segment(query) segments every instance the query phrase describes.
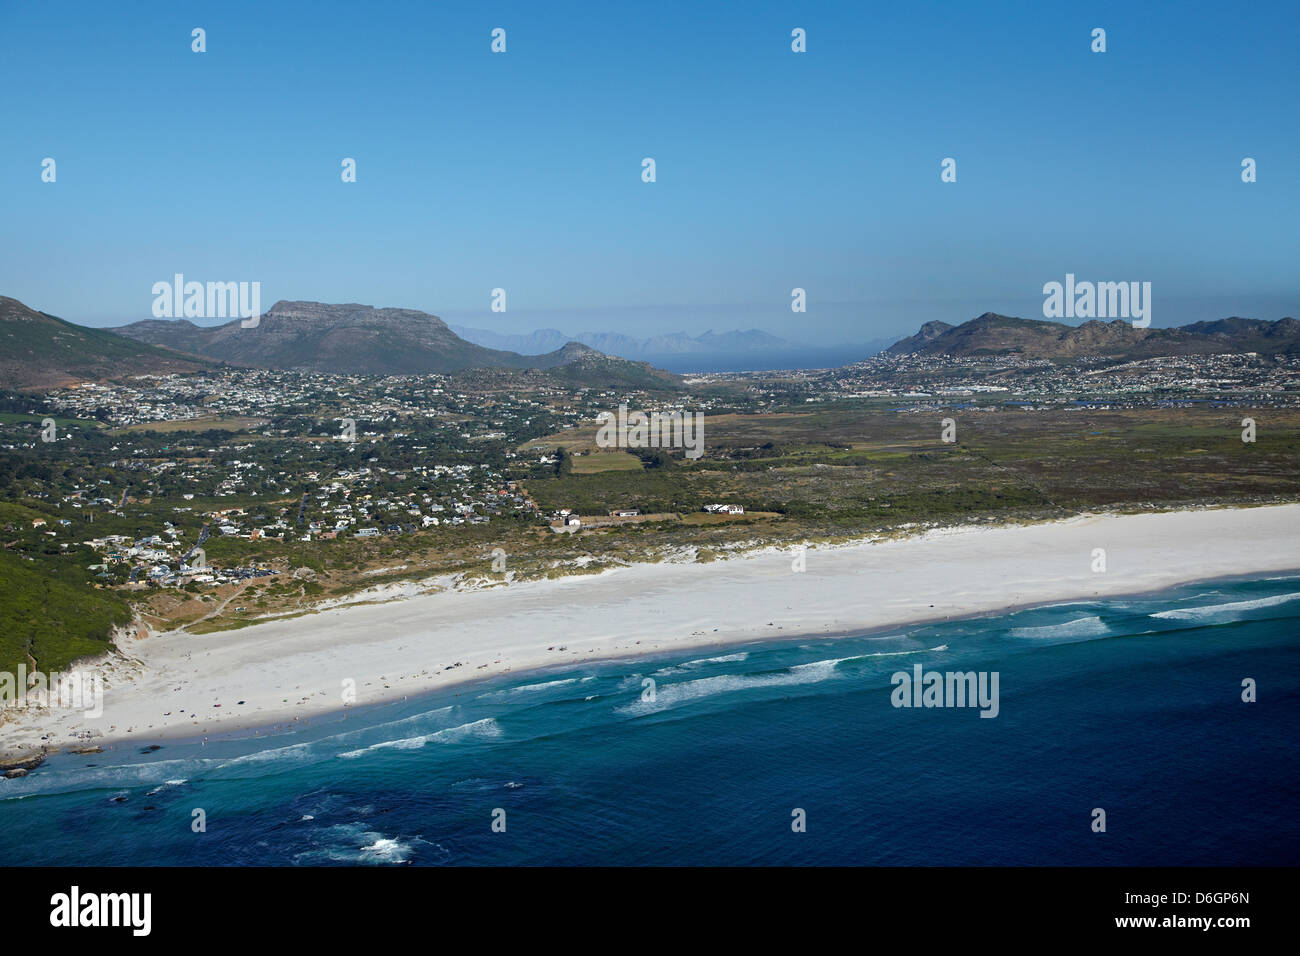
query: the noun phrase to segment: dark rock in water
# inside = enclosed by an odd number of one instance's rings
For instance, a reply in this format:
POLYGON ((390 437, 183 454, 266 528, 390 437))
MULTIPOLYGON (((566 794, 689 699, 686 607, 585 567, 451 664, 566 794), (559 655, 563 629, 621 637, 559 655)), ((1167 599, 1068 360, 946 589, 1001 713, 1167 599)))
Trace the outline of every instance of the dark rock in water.
POLYGON ((67 752, 74 754, 81 755, 85 755, 101 753, 103 752, 103 748, 98 746, 93 746, 91 747, 86 747, 73 749, 67 752))
POLYGON ((4 771, 4 777, 12 779, 26 776, 29 772, 25 769, 19 768, 15 768, 4 771))
POLYGON ((119 803, 126 802, 127 798, 126 796, 117 796, 110 798, 112 802, 119 803))
POLYGON ((150 745, 141 749, 139 753, 145 754, 154 752, 161 749, 161 745, 150 745))
POLYGON ((28 771, 34 770, 43 763, 47 755, 47 750, 43 747, 39 752, 15 758, 10 755, 0 756, 0 772, 6 772, 17 769, 28 771))

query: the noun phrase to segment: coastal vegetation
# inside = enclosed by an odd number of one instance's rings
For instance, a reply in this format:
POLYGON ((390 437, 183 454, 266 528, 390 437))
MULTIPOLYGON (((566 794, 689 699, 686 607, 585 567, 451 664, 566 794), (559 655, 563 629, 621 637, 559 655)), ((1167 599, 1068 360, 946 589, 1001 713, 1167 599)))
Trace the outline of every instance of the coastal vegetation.
POLYGON ((1133 399, 1101 387, 1094 395, 1073 387, 944 397, 933 394, 935 368, 901 371, 887 373, 931 392, 908 397, 843 394, 846 378, 773 373, 693 385, 690 395, 562 387, 532 371, 370 380, 272 373, 204 373, 82 394, 0 395, 0 585, 4 590, 0 669, 60 667, 108 648, 112 631, 135 618, 154 629, 224 630, 342 602, 384 600, 415 587, 486 587, 666 560, 706 563, 751 549, 899 536, 942 525, 1042 521, 1084 513, 1272 503, 1300 499, 1300 411, 1282 396, 1176 392, 1133 399), (598 412, 626 401, 634 407, 693 407, 704 411, 704 454, 692 459, 676 448, 602 448, 596 441, 598 412), (200 542, 206 563, 227 575, 216 582, 176 573, 200 542), (139 420, 139 407, 168 410, 160 420, 139 420), (705 513, 718 503, 743 507, 743 513, 705 513), (47 417, 55 421, 57 441, 40 437, 47 417), (356 440, 339 440, 343 422, 353 422, 356 440), (563 511, 579 516, 579 526, 559 527, 563 511), (1256 423, 1250 441, 1242 441, 1246 418, 1256 423))

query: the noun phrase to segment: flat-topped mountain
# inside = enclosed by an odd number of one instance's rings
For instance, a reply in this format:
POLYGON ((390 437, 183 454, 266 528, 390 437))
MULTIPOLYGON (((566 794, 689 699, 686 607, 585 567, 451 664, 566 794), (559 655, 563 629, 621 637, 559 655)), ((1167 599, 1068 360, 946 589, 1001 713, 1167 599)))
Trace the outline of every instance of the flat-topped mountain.
MULTIPOLYGON (((126 337, 203 357, 248 366, 345 374, 402 374, 450 373, 473 368, 552 369, 582 361, 590 364, 599 353, 579 343, 571 342, 545 354, 529 356, 482 346, 464 340, 435 315, 408 309, 297 301, 279 301, 263 314, 255 327, 245 327, 239 318, 218 326, 198 326, 185 319, 145 320, 113 330, 126 337)), ((618 364, 624 360, 600 356, 618 364)))
POLYGON ((205 368, 209 363, 125 338, 106 330, 83 327, 31 308, 11 297, 0 296, 0 386, 18 391, 39 390, 67 385, 80 381, 93 381, 136 374, 190 372, 205 368))
POLYGON ((1236 317, 1169 328, 1135 328, 1129 320, 1089 321, 1078 326, 987 313, 956 326, 937 321, 925 323, 915 335, 902 339, 885 350, 885 354, 965 357, 985 355, 1014 354, 1057 361, 1071 361, 1087 356, 1104 356, 1130 360, 1157 356, 1254 352, 1267 356, 1278 354, 1300 354, 1300 321, 1290 317, 1272 321, 1236 317))

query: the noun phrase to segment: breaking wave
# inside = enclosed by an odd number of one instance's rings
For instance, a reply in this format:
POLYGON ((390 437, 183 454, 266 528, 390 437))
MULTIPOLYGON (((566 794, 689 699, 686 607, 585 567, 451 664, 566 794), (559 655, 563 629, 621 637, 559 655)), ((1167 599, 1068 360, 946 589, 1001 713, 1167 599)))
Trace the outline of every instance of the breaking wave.
POLYGON ((1088 616, 1056 624, 1014 628, 1009 631, 1010 636, 1018 638, 1041 639, 1076 638, 1104 636, 1112 633, 1110 627, 1104 623, 1099 616, 1088 616))
POLYGON ((1285 604, 1300 599, 1300 592, 1292 593, 1244 601, 1231 602, 1190 608, 1161 611, 1150 614, 1152 618, 1171 620, 1204 621, 1220 617, 1229 617, 1243 612, 1285 604))
POLYGON ((495 719, 490 717, 427 734, 378 742, 363 748, 337 754, 342 759, 354 759, 371 752, 383 750, 404 750, 421 748, 431 743, 451 744, 474 739, 483 739, 499 737, 504 731, 495 719))

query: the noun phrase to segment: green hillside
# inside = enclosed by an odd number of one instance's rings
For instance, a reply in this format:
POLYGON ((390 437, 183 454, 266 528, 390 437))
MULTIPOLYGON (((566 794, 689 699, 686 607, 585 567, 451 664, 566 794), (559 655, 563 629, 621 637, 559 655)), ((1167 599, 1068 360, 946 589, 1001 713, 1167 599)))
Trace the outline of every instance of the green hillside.
POLYGON ((42 390, 83 380, 97 380, 134 374, 196 371, 206 365, 201 360, 184 357, 162 348, 137 342, 107 330, 84 327, 30 308, 13 298, 0 296, 0 379, 6 387, 18 391, 42 390))
POLYGON ((111 628, 129 623, 131 616, 127 603, 114 591, 94 588, 81 579, 79 570, 52 561, 48 566, 0 551, 0 671, 14 673, 21 662, 31 672, 34 668, 44 672, 63 670, 75 659, 108 651, 111 628))

